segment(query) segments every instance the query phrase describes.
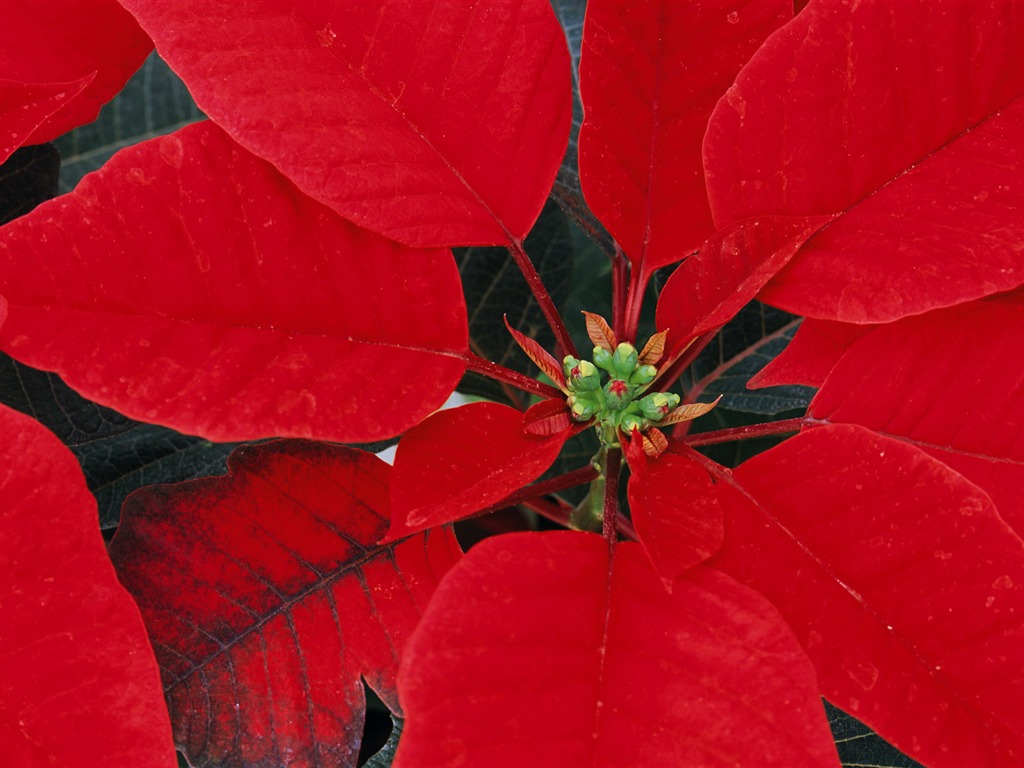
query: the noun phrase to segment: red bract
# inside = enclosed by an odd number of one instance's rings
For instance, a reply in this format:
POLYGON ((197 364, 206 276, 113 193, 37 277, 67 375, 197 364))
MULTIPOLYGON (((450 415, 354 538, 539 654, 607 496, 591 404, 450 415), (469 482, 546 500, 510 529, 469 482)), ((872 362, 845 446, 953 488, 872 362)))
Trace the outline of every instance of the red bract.
MULTIPOLYGON (((593 354, 579 353, 522 242, 541 209, 567 142, 571 75, 563 35, 546 0, 399 2, 219 2, 192 4, 123 0, 212 120, 125 150, 69 194, 4 227, 0 241, 1 347, 22 361, 61 373, 76 389, 129 415, 221 440, 293 435, 348 442, 401 435, 394 470, 356 449, 291 440, 243 450, 228 477, 137 494, 111 551, 141 606, 162 668, 178 745, 203 764, 356 763, 363 675, 393 711, 407 716, 398 765, 835 765, 819 694, 852 712, 913 757, 939 767, 1019 765, 1024 759, 1024 729, 1016 713, 1024 696, 1024 574, 1021 381, 1024 123, 1024 14, 1015 4, 926 1, 809 2, 794 19, 788 2, 590 2, 581 44, 579 175, 588 203, 612 235, 610 319, 584 314, 593 354), (785 355, 754 382, 820 386, 806 416, 689 434, 690 421, 711 411, 716 374, 752 352, 726 352, 729 323, 756 296, 811 317, 785 355), (551 328, 543 344, 528 308, 510 306, 512 340, 554 385, 479 357, 449 245, 506 245, 551 328), (507 536, 484 541, 445 576, 458 554, 445 523, 518 503, 556 522, 597 531, 507 536), (435 413, 468 369, 524 394, 435 413), (695 447, 800 433, 732 469, 695 447), (659 294, 653 340, 637 339, 653 271, 682 260, 659 294), (600 448, 581 457, 568 438, 592 427, 600 448), (578 505, 553 494, 591 482, 578 505)), ((16 81, 22 104, 0 110, 0 142, 12 147, 79 87, 91 94, 91 69, 16 81)), ((757 339, 793 332, 791 317, 757 339)), ((111 33, 134 51, 136 30, 111 33)))
POLYGON ((3 438, 3 465, 0 471, 0 567, 5 575, 0 600, 0 749, 6 764, 27 768, 82 764, 83 755, 103 756, 103 763, 115 766, 175 766, 170 731, 160 692, 159 680, 138 610, 115 576, 96 526, 96 506, 74 458, 54 436, 30 419, 5 407, 0 408, 0 434, 3 438))

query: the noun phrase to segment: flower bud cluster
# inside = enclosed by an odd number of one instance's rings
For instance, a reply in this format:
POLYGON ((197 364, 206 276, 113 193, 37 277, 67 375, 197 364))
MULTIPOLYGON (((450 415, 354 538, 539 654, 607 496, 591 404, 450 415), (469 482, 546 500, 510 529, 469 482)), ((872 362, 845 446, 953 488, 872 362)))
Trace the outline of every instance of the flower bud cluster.
POLYGON ((595 420, 603 426, 629 433, 635 430, 644 431, 666 417, 681 402, 678 395, 660 392, 642 396, 643 392, 659 373, 654 366, 640 363, 638 352, 632 344, 621 343, 612 351, 599 346, 593 349, 593 362, 566 356, 562 362, 569 394, 567 401, 574 419, 581 422, 595 420), (602 371, 608 375, 608 380, 602 385, 602 371))

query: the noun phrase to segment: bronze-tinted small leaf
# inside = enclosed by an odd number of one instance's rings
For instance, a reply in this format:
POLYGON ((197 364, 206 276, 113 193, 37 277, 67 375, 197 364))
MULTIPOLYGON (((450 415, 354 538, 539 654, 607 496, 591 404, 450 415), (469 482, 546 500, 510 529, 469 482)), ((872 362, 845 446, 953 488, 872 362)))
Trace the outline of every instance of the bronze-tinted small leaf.
POLYGON ((664 354, 665 344, 669 329, 665 329, 651 336, 641 352, 639 358, 639 363, 646 365, 656 365, 660 360, 664 354))
POLYGON ((646 455, 652 458, 656 458, 662 454, 668 447, 668 440, 664 434, 657 428, 651 427, 643 434, 643 450, 646 455))
POLYGON ((658 422, 659 426, 665 426, 693 420, 711 411, 722 398, 721 394, 716 400, 710 403, 696 403, 681 405, 669 413, 665 418, 658 422))
POLYGON ((513 338, 523 351, 545 375, 549 377, 563 392, 567 392, 565 379, 560 365, 557 360, 538 343, 533 339, 512 328, 505 315, 504 319, 506 326, 513 338))
POLYGON ((547 437, 557 434, 569 429, 573 426, 573 421, 566 403, 562 400, 546 399, 533 404, 523 415, 523 429, 528 434, 547 437))
POLYGON ((597 314, 584 311, 587 333, 594 345, 610 352, 614 351, 618 343, 616 335, 605 319, 597 314))

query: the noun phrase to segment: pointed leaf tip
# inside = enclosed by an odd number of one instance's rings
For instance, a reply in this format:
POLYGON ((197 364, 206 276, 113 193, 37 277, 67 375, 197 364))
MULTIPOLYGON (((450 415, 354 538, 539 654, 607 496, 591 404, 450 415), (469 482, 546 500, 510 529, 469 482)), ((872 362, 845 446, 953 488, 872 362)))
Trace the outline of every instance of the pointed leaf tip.
POLYGON ((591 312, 583 311, 586 321, 586 328, 589 337, 596 347, 602 348, 609 352, 613 352, 616 348, 618 344, 616 335, 605 319, 599 315, 591 312))
POLYGON ((724 395, 719 395, 712 403, 694 403, 679 406, 671 412, 663 419, 659 422, 659 426, 665 426, 693 420, 708 413, 715 408, 724 395))
POLYGON ((566 391, 566 383, 561 367, 556 359, 536 341, 513 328, 505 315, 503 318, 506 326, 516 343, 538 368, 546 375, 564 392, 566 391))
POLYGON ((639 357, 639 363, 646 365, 655 365, 660 361, 663 356, 669 329, 665 329, 650 337, 648 341, 641 351, 639 357))

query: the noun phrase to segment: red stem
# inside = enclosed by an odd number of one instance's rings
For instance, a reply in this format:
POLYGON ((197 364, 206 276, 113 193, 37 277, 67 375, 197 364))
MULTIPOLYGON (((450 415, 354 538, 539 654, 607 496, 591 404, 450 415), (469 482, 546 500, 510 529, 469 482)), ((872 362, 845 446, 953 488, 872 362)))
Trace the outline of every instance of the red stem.
POLYGON ((676 357, 663 365, 660 373, 651 388, 652 391, 667 391, 698 356, 716 336, 717 331, 711 331, 700 336, 680 352, 675 352, 676 357))
POLYGON ((624 320, 628 295, 628 289, 630 270, 629 262, 616 241, 614 254, 612 258, 612 326, 618 338, 623 338, 624 320))
POLYGON ((643 301, 643 294, 650 275, 646 271, 634 269, 631 273, 626 309, 622 332, 620 338, 635 343, 643 301))
POLYGON ((522 241, 510 237, 508 250, 524 277, 540 307, 554 335, 559 353, 556 357, 560 359, 567 355, 577 356, 576 349, 564 323, 533 263, 524 249, 522 241))
POLYGON ((510 384, 524 391, 542 398, 553 398, 560 399, 564 398, 563 393, 557 388, 529 377, 517 371, 507 368, 477 355, 471 351, 464 352, 462 358, 467 365, 467 369, 481 374, 497 381, 510 384))
POLYGON ((610 553, 617 535, 618 529, 617 521, 620 514, 618 499, 618 493, 621 470, 621 460, 622 454, 621 449, 612 448, 607 451, 603 521, 602 528, 602 533, 610 542, 610 553))
POLYGON ((730 428, 695 434, 686 437, 682 442, 686 445, 692 447, 796 432, 806 427, 818 426, 822 423, 809 417, 805 416, 780 421, 730 428))
MULTIPOLYGON (((598 472, 591 464, 576 470, 518 489, 498 502, 478 511, 472 516, 478 516, 494 512, 531 501, 535 499, 574 487, 588 483, 598 476, 598 472)), ((565 525, 568 521, 568 513, 563 520, 560 515, 556 517, 551 517, 541 509, 531 506, 535 511, 561 524, 565 525)))

